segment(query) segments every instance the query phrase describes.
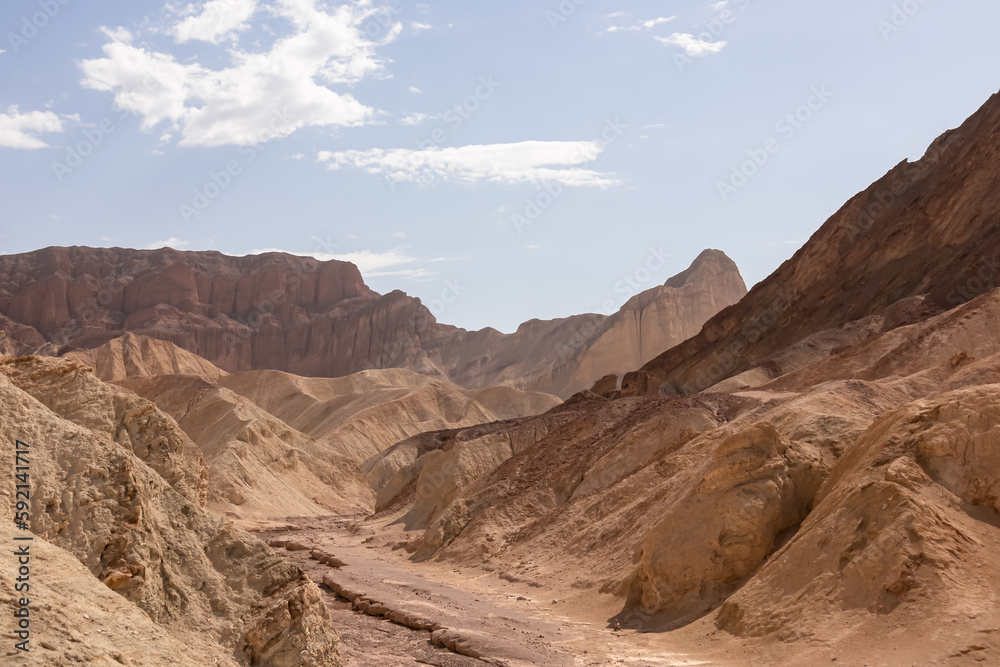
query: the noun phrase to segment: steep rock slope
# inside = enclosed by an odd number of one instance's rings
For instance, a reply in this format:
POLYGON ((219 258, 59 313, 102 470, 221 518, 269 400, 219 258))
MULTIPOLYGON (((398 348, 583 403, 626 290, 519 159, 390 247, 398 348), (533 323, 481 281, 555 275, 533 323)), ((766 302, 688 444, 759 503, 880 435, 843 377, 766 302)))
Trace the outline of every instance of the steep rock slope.
POLYGON ((554 396, 505 388, 469 390, 402 369, 365 371, 342 378, 305 378, 275 371, 238 373, 219 379, 219 385, 246 398, 291 426, 358 464, 402 440, 421 433, 490 422, 509 416, 528 416, 541 413, 560 403, 554 396))
POLYGON ((94 368, 97 377, 107 382, 112 382, 130 377, 160 375, 191 375, 209 379, 217 379, 227 373, 200 357, 186 351, 169 342, 134 334, 128 333, 95 349, 70 352, 64 356, 94 368))
POLYGON ((706 393, 695 397, 642 397, 608 400, 586 393, 538 418, 423 436, 403 442, 364 465, 383 511, 406 529, 404 544, 416 560, 436 559, 473 567, 479 562, 510 580, 544 585, 566 603, 592 606, 602 593, 610 616, 628 627, 663 631, 704 622, 742 638, 766 637, 788 642, 776 664, 812 664, 825 646, 841 655, 870 644, 866 636, 906 633, 908 653, 863 653, 867 660, 943 663, 960 656, 987 662, 1000 658, 1000 647, 990 633, 1000 619, 1000 569, 991 555, 1000 544, 996 402, 1000 377, 1000 288, 928 321, 880 333, 768 384, 735 394, 706 393))
MULTIPOLYGON (((201 455, 172 419, 126 390, 102 384, 89 369, 69 360, 28 358, 0 363, 0 454, 12 462, 16 439, 30 443, 31 532, 77 559, 98 580, 141 611, 167 635, 191 645, 198 655, 227 655, 242 665, 339 665, 336 636, 318 589, 299 569, 286 563, 257 539, 202 509, 201 455)), ((53 645, 70 659, 84 650, 63 645, 68 632, 90 633, 92 626, 74 629, 61 628, 53 645)), ((14 498, 14 477, 3 476, 0 491, 6 498, 14 498)), ((121 641, 121 633, 113 632, 107 641, 96 642, 89 654, 121 641)), ((10 522, 10 503, 3 503, 2 518, 10 522)), ((56 618, 74 611, 69 606, 54 613, 56 618)))
POLYGON ((261 520, 295 516, 366 513, 373 504, 372 492, 354 463, 291 427, 242 396, 202 378, 191 376, 151 376, 125 379, 118 384, 156 402, 159 409, 171 415, 188 436, 198 445, 206 460, 209 480, 208 508, 234 518, 261 520))
MULTIPOLYGON (((364 464, 389 533, 418 560, 435 559, 473 567, 481 563, 507 580, 541 584, 569 605, 604 605, 610 621, 645 630, 724 631, 744 639, 764 637, 775 664, 817 664, 838 658, 871 664, 989 664, 1000 660, 996 629, 1000 620, 1000 569, 993 554, 1000 545, 997 410, 1000 369, 1000 289, 990 288, 996 270, 976 263, 998 246, 995 146, 1000 122, 1000 98, 995 97, 961 129, 936 142, 910 188, 890 188, 901 207, 882 202, 885 211, 850 244, 837 244, 848 232, 836 215, 799 254, 739 304, 722 312, 696 337, 626 378, 625 396, 614 400, 586 392, 538 418, 425 436, 402 443, 364 464)), ((848 204, 844 211, 857 213, 878 196, 878 188, 848 204)))
MULTIPOLYGON (((694 393, 761 364, 764 359, 818 332, 877 313, 907 297, 928 294, 928 306, 941 313, 997 286, 1000 269, 1000 150, 1000 95, 995 95, 959 128, 940 136, 918 163, 902 162, 864 192, 853 198, 826 222, 800 250, 737 305, 714 316, 698 335, 667 351, 624 380, 625 393, 694 393)), ((782 373, 782 369, 764 368, 771 378, 782 373)))
POLYGON ((547 359, 514 383, 519 387, 548 387, 548 391, 566 397, 590 387, 599 379, 609 375, 622 376, 648 362, 660 354, 697 333, 701 324, 723 309, 737 303, 748 291, 735 263, 719 250, 706 250, 693 263, 690 268, 659 286, 635 295, 616 313, 589 330, 582 330, 579 335, 559 348, 554 359, 547 359))
MULTIPOLYGON (((420 302, 398 291, 382 296, 365 286, 356 267, 345 262, 326 262, 276 253, 236 258, 213 252, 191 252, 55 247, 19 255, 0 256, 0 327, 8 336, 7 349, 16 354, 30 349, 57 356, 75 348, 91 349, 130 332, 168 341, 229 372, 272 369, 313 377, 341 377, 367 369, 404 368, 474 389, 504 384, 566 397, 609 373, 632 369, 655 354, 697 332, 706 319, 747 292, 734 264, 718 251, 705 252, 690 269, 664 285, 637 296, 615 316, 581 315, 560 320, 527 322, 511 336, 489 329, 471 332, 440 324, 420 302)), ((118 363, 110 359, 88 361, 96 365, 118 363)), ((126 345, 112 357, 127 355, 126 345)))

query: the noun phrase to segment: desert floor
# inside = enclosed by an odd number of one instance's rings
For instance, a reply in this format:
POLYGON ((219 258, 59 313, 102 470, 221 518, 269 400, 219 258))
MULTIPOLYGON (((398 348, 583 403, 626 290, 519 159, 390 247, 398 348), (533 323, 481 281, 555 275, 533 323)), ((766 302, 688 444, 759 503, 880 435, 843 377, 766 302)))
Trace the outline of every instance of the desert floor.
MULTIPOLYGON (((434 645, 429 631, 420 631, 352 610, 352 604, 323 584, 328 607, 341 637, 341 652, 347 667, 417 665, 456 667, 486 663, 514 667, 532 665, 567 666, 628 665, 632 667, 810 665, 834 664, 852 666, 945 664, 950 665, 984 664, 978 645, 955 647, 946 660, 927 661, 954 637, 945 626, 936 637, 908 638, 904 627, 894 627, 890 618, 877 618, 867 636, 835 649, 822 643, 739 639, 714 627, 713 613, 683 628, 667 631, 637 627, 633 620, 616 633, 612 625, 623 604, 619 598, 503 579, 483 568, 456 568, 440 562, 412 563, 405 550, 393 548, 405 535, 391 516, 360 523, 334 517, 291 520, 282 526, 256 526, 263 540, 289 540, 336 555, 349 565, 333 569, 310 558, 310 551, 285 551, 285 555, 320 583, 324 578, 392 608, 415 609, 445 627, 458 630, 464 649, 481 658, 474 658, 434 645), (866 658, 876 652, 883 655, 886 644, 896 644, 893 661, 866 658)), ((983 627, 984 644, 993 644, 1000 633, 1000 618, 972 618, 969 622, 983 627)))

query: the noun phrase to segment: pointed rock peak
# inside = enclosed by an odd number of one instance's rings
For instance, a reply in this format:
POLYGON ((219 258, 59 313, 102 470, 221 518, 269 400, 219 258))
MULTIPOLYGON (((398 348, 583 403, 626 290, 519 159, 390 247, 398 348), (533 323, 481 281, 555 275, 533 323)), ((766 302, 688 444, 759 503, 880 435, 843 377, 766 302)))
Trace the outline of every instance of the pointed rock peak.
POLYGON ((739 270, 735 262, 726 255, 723 251, 714 249, 706 249, 693 261, 689 268, 666 281, 665 287, 680 288, 688 284, 702 281, 708 277, 726 273, 730 273, 739 276, 739 270))

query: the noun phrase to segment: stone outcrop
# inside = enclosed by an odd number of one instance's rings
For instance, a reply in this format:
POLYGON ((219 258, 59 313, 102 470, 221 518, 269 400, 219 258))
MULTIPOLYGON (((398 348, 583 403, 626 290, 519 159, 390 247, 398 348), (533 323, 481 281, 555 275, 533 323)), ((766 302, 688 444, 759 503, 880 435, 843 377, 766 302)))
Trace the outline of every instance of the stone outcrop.
MULTIPOLYGON (((919 162, 903 161, 834 214, 790 260, 757 286, 737 305, 711 318, 699 334, 662 354, 623 380, 623 393, 633 395, 650 392, 689 393, 704 390, 727 378, 762 365, 764 360, 819 332, 881 312, 904 299, 927 294, 927 308, 941 313, 996 287, 1000 274, 1000 229, 994 216, 1000 205, 1000 97, 998 93, 960 127, 937 138, 919 162)), ((885 323, 887 327, 909 324, 927 315, 899 312, 897 321, 885 323)), ((772 378, 790 369, 763 366, 772 378)))
MULTIPOLYGON (((130 332, 169 342, 228 372, 278 370, 304 376, 339 377, 370 369, 403 368, 470 388, 484 388, 501 384, 568 397, 609 373, 626 373, 697 332, 709 317, 740 299, 747 291, 735 265, 719 251, 705 251, 687 271, 637 296, 613 316, 583 315, 559 320, 527 322, 510 336, 491 329, 471 332, 438 323, 422 303, 398 291, 382 296, 367 288, 353 264, 277 254, 237 257, 207 252, 52 247, 21 255, 0 256, 0 327, 7 335, 6 349, 18 354, 33 350, 57 356, 74 349, 90 350, 130 332)), ((101 358, 78 357, 110 374, 128 373, 129 358, 136 356, 131 339, 101 358)), ((163 359, 157 367, 203 372, 189 358, 163 359)))
MULTIPOLYGON (((67 603, 99 584, 115 592, 119 606, 130 607, 150 621, 136 626, 149 636, 151 623, 159 629, 149 657, 170 649, 164 635, 197 648, 176 655, 227 656, 219 664, 266 665, 339 665, 337 637, 318 589, 299 569, 278 557, 263 542, 203 509, 206 494, 202 454, 171 418, 127 390, 101 383, 89 369, 73 361, 31 357, 0 362, 0 455, 13 462, 16 439, 30 443, 31 533, 51 545, 50 558, 72 557, 82 565, 68 574, 87 572, 92 579, 67 586, 67 603)), ((119 632, 111 632, 108 639, 83 648, 53 644, 69 661, 87 660, 73 655, 136 651, 119 632)), ((80 606, 66 606, 51 597, 57 618, 64 624, 76 621, 80 606)), ((78 628, 62 627, 60 638, 102 630, 88 623, 78 628)), ((0 481, 0 497, 14 498, 14 478, 6 475, 0 481)), ((4 501, 0 515, 6 525, 11 525, 11 502, 4 501)))
POLYGON ((93 368, 97 377, 106 382, 112 382, 132 377, 144 377, 158 375, 191 375, 210 380, 218 379, 227 373, 199 356, 181 349, 169 342, 130 333, 125 334, 95 349, 69 352, 65 356, 93 368))
MULTIPOLYGON (((287 517, 335 514, 364 515, 374 510, 375 496, 357 466, 362 460, 416 434, 542 414, 560 403, 556 397, 505 387, 469 390, 403 369, 371 370, 340 378, 305 378, 275 371, 253 371, 231 375, 170 343, 128 333, 96 349, 65 355, 71 366, 82 372, 62 375, 59 384, 49 380, 32 389, 37 398, 71 418, 91 419, 93 404, 120 404, 128 418, 122 423, 136 439, 135 453, 165 476, 184 469, 175 459, 188 457, 196 476, 176 483, 212 510, 246 522, 265 522, 287 517), (180 437, 165 415, 172 417, 189 439, 180 437), (95 373, 85 373, 87 361, 95 367, 95 373)), ((113 434, 122 427, 85 421, 87 425, 113 434)))

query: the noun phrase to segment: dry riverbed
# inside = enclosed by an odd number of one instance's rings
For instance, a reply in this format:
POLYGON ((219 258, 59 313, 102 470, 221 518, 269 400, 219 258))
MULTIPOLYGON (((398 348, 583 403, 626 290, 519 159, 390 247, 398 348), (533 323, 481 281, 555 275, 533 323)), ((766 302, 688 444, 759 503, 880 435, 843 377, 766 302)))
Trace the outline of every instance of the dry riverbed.
POLYGON ((706 650, 715 657, 696 657, 688 652, 664 650, 662 637, 626 630, 614 632, 599 604, 590 610, 558 600, 558 592, 501 579, 492 573, 470 569, 455 569, 440 563, 411 563, 404 552, 391 547, 401 536, 390 528, 332 517, 291 520, 282 527, 258 531, 262 538, 284 549, 284 555, 305 570, 327 594, 326 602, 341 637, 341 652, 347 667, 422 665, 453 667, 483 664, 558 667, 625 665, 639 667, 753 664, 754 660, 729 661, 722 651, 706 650), (334 568, 315 559, 333 555, 347 565, 334 568), (288 550, 286 543, 300 548, 288 550))

